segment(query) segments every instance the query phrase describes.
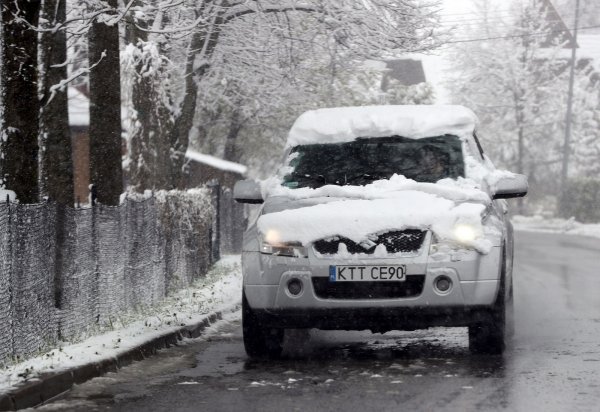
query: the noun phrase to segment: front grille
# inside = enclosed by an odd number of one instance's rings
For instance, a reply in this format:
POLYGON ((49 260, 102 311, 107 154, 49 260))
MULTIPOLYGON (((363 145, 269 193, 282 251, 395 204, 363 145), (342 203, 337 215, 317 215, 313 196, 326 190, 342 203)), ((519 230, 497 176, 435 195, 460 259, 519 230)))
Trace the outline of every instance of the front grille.
POLYGON ((418 251, 420 249, 425 237, 426 232, 414 229, 399 231, 392 231, 379 235, 373 235, 368 242, 359 244, 349 239, 342 237, 338 237, 327 239, 322 239, 315 242, 314 247, 317 252, 323 255, 332 255, 338 253, 340 243, 344 244, 350 254, 373 254, 377 246, 381 244, 384 245, 388 253, 405 253, 418 251))
POLYGON ((406 280, 402 281, 349 282, 331 282, 328 277, 312 277, 312 283, 316 296, 323 299, 386 299, 415 297, 421 295, 423 288, 425 279, 425 275, 407 275, 406 280))

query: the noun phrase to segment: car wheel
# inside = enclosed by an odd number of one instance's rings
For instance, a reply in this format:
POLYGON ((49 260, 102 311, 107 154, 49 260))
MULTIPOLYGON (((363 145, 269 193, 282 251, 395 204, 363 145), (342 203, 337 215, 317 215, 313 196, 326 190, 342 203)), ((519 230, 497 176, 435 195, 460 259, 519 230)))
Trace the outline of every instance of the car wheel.
MULTIPOLYGON (((469 338, 469 348, 472 353, 481 354, 501 354, 505 351, 506 343, 507 329, 510 331, 510 326, 507 327, 507 305, 505 294, 506 258, 504 254, 502 267, 500 289, 495 303, 492 309, 488 312, 484 314, 484 318, 476 323, 469 326, 468 330, 469 338)), ((512 298, 507 304, 512 305, 512 298)))
POLYGON ((511 285, 508 299, 506 303, 507 307, 506 308, 506 332, 508 337, 511 338, 513 337, 515 333, 514 310, 514 297, 513 286, 511 285))
POLYGON ((268 328, 263 328, 258 318, 249 305, 246 298, 245 293, 243 293, 242 300, 242 315, 243 339, 245 350, 248 356, 258 358, 268 357, 273 358, 279 357, 282 353, 283 345, 284 329, 268 328))

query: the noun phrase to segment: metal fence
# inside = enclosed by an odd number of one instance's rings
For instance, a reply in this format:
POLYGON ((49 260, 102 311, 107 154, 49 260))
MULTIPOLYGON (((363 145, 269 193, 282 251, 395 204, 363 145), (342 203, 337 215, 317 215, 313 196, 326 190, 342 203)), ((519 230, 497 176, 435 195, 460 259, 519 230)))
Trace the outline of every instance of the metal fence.
POLYGON ((233 204, 229 190, 216 186, 184 192, 160 192, 148 199, 129 199, 117 207, 98 205, 91 208, 76 209, 66 208, 50 203, 31 205, 0 203, 0 365, 12 359, 23 359, 55 346, 58 342, 83 337, 100 326, 109 324, 121 313, 157 303, 169 293, 186 286, 206 273, 210 265, 219 257, 220 249, 219 239, 227 239, 222 249, 228 253, 239 251, 244 224, 242 207, 233 204))

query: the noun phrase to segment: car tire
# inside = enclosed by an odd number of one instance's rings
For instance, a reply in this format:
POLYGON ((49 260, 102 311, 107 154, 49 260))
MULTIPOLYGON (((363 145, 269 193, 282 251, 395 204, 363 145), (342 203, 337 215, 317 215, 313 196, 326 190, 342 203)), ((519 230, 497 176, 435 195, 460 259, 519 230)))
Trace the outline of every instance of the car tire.
POLYGON ((276 358, 281 355, 283 348, 283 344, 284 330, 276 328, 266 328, 262 326, 259 319, 249 305, 244 292, 242 298, 242 317, 243 339, 245 350, 248 356, 252 358, 276 358))
POLYGON ((468 327, 469 343, 469 348, 472 353, 479 354, 486 354, 499 355, 503 353, 506 347, 506 337, 511 328, 507 323, 507 304, 512 306, 512 298, 507 303, 505 295, 506 257, 503 253, 503 258, 500 288, 495 302, 492 309, 483 313, 482 319, 473 324, 468 327))
POLYGON ((510 338, 514 337, 515 332, 514 309, 514 297, 513 286, 511 283, 508 299, 506 303, 506 336, 510 338))

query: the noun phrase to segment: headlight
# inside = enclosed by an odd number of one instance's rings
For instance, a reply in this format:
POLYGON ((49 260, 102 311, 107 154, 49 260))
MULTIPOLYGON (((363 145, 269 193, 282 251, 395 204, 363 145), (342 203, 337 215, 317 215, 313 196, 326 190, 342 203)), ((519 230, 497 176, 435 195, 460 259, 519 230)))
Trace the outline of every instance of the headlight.
POLYGON ((473 242, 479 235, 478 231, 473 226, 466 224, 457 224, 454 229, 454 235, 457 241, 461 243, 465 243, 469 244, 473 242))
POLYGON ((280 256, 297 257, 307 257, 307 251, 305 247, 304 248, 300 242, 282 242, 278 232, 274 230, 270 230, 261 237, 260 253, 280 256))
POLYGON ((430 250, 430 254, 449 252, 468 249, 471 249, 474 245, 477 239, 483 236, 481 229, 472 225, 464 223, 459 223, 454 226, 451 233, 447 234, 445 239, 440 239, 438 236, 434 235, 430 250))

